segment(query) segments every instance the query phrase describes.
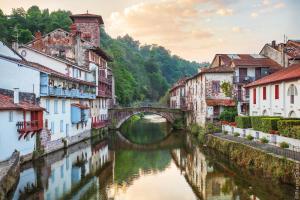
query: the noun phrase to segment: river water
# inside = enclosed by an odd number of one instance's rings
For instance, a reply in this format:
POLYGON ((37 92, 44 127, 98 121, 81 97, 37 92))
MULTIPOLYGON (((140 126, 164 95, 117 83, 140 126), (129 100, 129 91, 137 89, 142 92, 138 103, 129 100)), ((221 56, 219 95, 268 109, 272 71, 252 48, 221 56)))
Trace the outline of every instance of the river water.
POLYGON ((226 157, 210 149, 202 148, 187 134, 183 132, 172 132, 169 125, 160 116, 146 115, 143 119, 130 120, 124 124, 119 132, 112 132, 104 136, 100 136, 80 143, 66 150, 58 151, 32 163, 28 163, 22 166, 20 178, 15 190, 9 195, 9 199, 36 199, 45 200, 68 199, 131 200, 196 200, 200 199, 211 200, 246 200, 250 199, 261 200, 294 199, 295 191, 293 187, 262 179, 257 173, 242 169, 229 162, 226 157))

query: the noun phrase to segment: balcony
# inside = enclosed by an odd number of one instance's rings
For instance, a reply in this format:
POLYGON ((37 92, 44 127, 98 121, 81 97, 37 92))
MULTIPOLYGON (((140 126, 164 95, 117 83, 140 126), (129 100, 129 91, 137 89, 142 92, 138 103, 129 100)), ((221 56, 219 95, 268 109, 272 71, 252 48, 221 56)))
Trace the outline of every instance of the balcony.
POLYGON ((255 77, 247 76, 234 76, 233 79, 233 83, 236 84, 247 84, 252 82, 256 80, 255 77))
POLYGON ((103 120, 105 121, 101 121, 93 122, 92 124, 92 128, 97 129, 105 127, 109 124, 109 121, 107 120, 103 120))
POLYGON ((103 76, 99 76, 98 80, 100 80, 98 81, 104 83, 109 84, 109 79, 103 76))
POLYGON ((52 96, 59 97, 72 98, 89 99, 94 99, 96 98, 96 94, 86 92, 82 92, 78 89, 64 89, 60 87, 52 87, 42 88, 45 86, 41 86, 41 96, 52 96))
POLYGON ((98 90, 98 96, 110 98, 112 98, 112 92, 109 90, 98 90))
POLYGON ((33 120, 35 121, 30 121, 22 122, 24 121, 17 122, 16 127, 17 125, 17 131, 20 133, 25 133, 34 132, 38 131, 42 129, 42 123, 37 120, 33 120))

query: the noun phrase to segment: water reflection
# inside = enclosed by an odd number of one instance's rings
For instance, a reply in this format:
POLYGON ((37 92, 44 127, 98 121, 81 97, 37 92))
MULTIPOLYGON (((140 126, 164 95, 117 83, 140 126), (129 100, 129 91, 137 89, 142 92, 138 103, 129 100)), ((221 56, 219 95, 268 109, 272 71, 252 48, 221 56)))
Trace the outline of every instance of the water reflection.
POLYGON ((258 199, 262 200, 293 199, 293 190, 290 186, 281 185, 271 181, 264 181, 256 173, 238 168, 225 157, 212 150, 200 148, 188 134, 171 132, 166 122, 156 117, 154 121, 147 115, 143 120, 127 122, 120 132, 110 133, 104 138, 98 137, 78 144, 64 151, 59 151, 41 159, 34 163, 30 163, 23 166, 19 182, 14 191, 10 196, 11 199, 92 199, 127 200, 148 200, 152 199, 173 200, 195 200, 202 199, 213 200, 222 199, 239 200, 258 199))

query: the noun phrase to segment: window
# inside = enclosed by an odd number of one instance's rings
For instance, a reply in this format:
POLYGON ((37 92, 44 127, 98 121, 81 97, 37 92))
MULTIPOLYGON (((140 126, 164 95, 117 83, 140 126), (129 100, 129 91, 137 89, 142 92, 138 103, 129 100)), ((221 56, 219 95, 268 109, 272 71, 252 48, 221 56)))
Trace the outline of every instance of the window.
POLYGON ((288 96, 290 96, 290 103, 293 104, 294 104, 295 98, 296 95, 297 97, 297 89, 295 85, 293 84, 289 86, 288 91, 288 96))
POLYGON ((275 99, 279 99, 279 85, 275 85, 275 99))
POLYGON ((67 112, 65 110, 65 106, 66 100, 62 100, 62 113, 63 113, 67 112))
POLYGON ((64 166, 63 164, 60 168, 61 177, 63 180, 64 176, 64 166))
POLYGON ((64 127, 63 120, 60 120, 60 131, 61 133, 64 132, 64 127))
POLYGON ((9 122, 13 122, 13 111, 10 111, 9 114, 9 122))
POLYGON ((58 101, 56 98, 54 101, 54 113, 57 114, 58 114, 58 101))
POLYGON ((51 131, 53 135, 55 130, 54 131, 55 126, 54 128, 54 122, 51 122, 51 131))
POLYGON ((256 88, 253 88, 253 104, 256 104, 256 88))
POLYGON ((46 99, 46 109, 48 115, 50 112, 50 100, 48 99, 46 99))
POLYGON ((263 87, 263 100, 266 100, 266 87, 263 87))
POLYGON ((212 81, 212 92, 215 93, 219 93, 220 91, 220 81, 212 81))

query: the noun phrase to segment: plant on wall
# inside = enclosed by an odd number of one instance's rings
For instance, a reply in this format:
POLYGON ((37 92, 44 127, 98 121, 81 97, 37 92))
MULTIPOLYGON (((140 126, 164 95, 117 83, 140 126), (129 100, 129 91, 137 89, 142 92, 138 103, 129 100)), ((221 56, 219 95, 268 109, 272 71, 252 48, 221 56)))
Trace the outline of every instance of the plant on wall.
POLYGON ((233 87, 231 83, 226 81, 223 81, 221 84, 221 88, 223 93, 224 93, 226 97, 232 97, 232 93, 233 87))

